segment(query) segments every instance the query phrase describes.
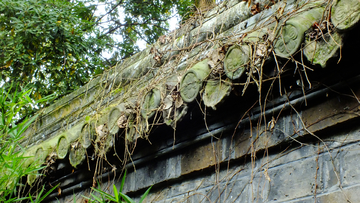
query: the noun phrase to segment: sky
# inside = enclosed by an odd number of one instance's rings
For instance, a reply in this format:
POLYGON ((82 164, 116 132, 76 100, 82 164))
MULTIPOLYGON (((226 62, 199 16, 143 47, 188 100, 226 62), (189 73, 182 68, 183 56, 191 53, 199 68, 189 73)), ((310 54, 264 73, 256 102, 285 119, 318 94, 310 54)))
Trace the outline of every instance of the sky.
MULTIPOLYGON (((179 18, 180 19, 178 15, 174 15, 173 17, 168 20, 169 24, 169 32, 173 31, 174 30, 178 27, 179 22, 179 18)), ((140 50, 140 51, 146 48, 146 42, 143 40, 139 40, 137 44, 139 46, 140 50)))
MULTIPOLYGON (((180 16, 177 14, 175 15, 174 15, 168 20, 169 24, 169 32, 170 32, 176 29, 178 26, 180 20, 180 16)), ((105 9, 105 5, 98 5, 97 10, 95 13, 96 16, 101 16, 106 13, 105 9)), ((143 40, 138 40, 137 44, 140 50, 141 51, 145 49, 147 45, 145 41, 143 40)), ((109 58, 111 57, 111 53, 107 52, 104 52, 102 57, 109 58)), ((122 37, 119 34, 118 39, 119 40, 121 40, 122 37)), ((124 13, 123 9, 119 9, 122 14, 124 13)), ((175 13, 175 9, 171 12, 175 13)), ((119 16, 123 16, 125 15, 121 15, 119 16)))

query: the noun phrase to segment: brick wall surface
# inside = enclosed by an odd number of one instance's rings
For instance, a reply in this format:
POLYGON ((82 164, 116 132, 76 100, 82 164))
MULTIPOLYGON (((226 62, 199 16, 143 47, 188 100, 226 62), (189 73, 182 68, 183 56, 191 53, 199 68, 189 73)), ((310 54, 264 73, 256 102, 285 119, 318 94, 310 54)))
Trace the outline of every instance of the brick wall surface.
MULTIPOLYGON (((119 188, 121 180, 113 172, 119 173, 126 167, 128 171, 124 190, 129 196, 138 198, 148 187, 153 186, 145 202, 213 202, 360 202, 358 193, 360 180, 359 169, 360 148, 358 136, 360 129, 357 125, 360 109, 359 68, 358 53, 352 50, 360 44, 358 39, 360 14, 354 11, 353 28, 338 31, 344 39, 340 60, 335 63, 329 62, 326 69, 322 69, 317 65, 311 64, 314 60, 300 63, 294 59, 303 61, 303 48, 296 57, 285 57, 266 62, 263 73, 258 77, 280 78, 271 82, 265 83, 260 88, 250 84, 245 94, 241 93, 248 84, 241 78, 231 78, 231 94, 212 110, 207 110, 203 102, 204 91, 196 92, 196 102, 184 101, 180 120, 174 119, 176 130, 163 125, 162 131, 150 131, 138 136, 133 125, 129 125, 127 130, 123 129, 110 135, 122 139, 121 132, 133 132, 132 136, 124 138, 143 137, 139 141, 129 163, 125 164, 114 158, 114 149, 98 157, 102 163, 111 163, 119 169, 102 167, 103 171, 97 177, 102 183, 102 190, 112 193, 113 182, 119 188), (277 73, 280 64, 288 64, 288 68, 277 73)), ((206 17, 202 23, 191 24, 192 28, 181 30, 174 35, 171 42, 160 42, 125 61, 121 64, 45 110, 37 122, 26 133, 26 144, 33 155, 42 146, 53 149, 63 133, 68 133, 69 143, 78 144, 82 130, 86 123, 97 122, 92 128, 109 125, 110 111, 122 104, 128 104, 129 112, 138 111, 141 106, 135 98, 146 95, 148 90, 140 89, 147 84, 168 85, 166 79, 184 77, 188 68, 201 59, 206 58, 213 42, 207 40, 215 32, 230 45, 240 43, 249 31, 269 20, 284 27, 286 21, 279 21, 276 13, 281 11, 288 18, 293 17, 291 11, 309 1, 253 1, 255 7, 264 2, 269 2, 272 6, 259 13, 252 14, 250 6, 245 1, 231 0, 207 14, 215 17, 206 17), (150 51, 154 48, 164 53, 162 62, 169 65, 158 67, 154 61, 156 57, 150 51), (176 61, 174 56, 179 54, 179 49, 183 49, 193 47, 185 52, 181 61, 176 61), (111 88, 110 84, 128 88, 120 91, 111 88), (128 81, 136 81, 140 82, 130 85, 128 81), (141 75, 150 70, 151 75, 141 75), (124 93, 129 93, 128 98, 123 97, 124 93)), ((91 154, 99 155, 91 147, 87 149, 88 160, 81 165, 73 165, 66 160, 59 160, 55 183, 59 183, 64 195, 53 193, 49 196, 63 202, 84 202, 83 195, 88 197, 94 176, 87 168, 98 164, 91 160, 91 154)), ((347 5, 345 0, 334 1, 333 5, 347 5)), ((331 52, 331 57, 336 56, 337 46, 331 52)), ((119 152, 123 146, 114 142, 119 152)), ((163 98, 173 95, 165 91, 163 98)), ((157 112, 164 116, 167 109, 157 112)), ((302 33, 300 43, 308 33, 302 33)), ((357 0, 348 0, 358 6, 357 0)), ((309 46, 304 42, 304 48, 309 46)), ((181 85, 178 80, 175 85, 181 85)), ((301 15, 297 19, 305 17, 301 15)))
MULTIPOLYGON (((163 156, 152 158, 139 164, 134 156, 136 171, 131 165, 128 169, 124 190, 130 197, 135 197, 137 202, 142 194, 148 187, 153 186, 150 193, 145 202, 169 203, 178 202, 209 202, 213 203, 232 202, 332 202, 360 202, 360 168, 360 128, 358 124, 357 112, 359 108, 356 98, 347 99, 348 95, 337 95, 315 105, 297 111, 293 110, 282 112, 281 116, 274 122, 273 128, 269 129, 270 119, 258 126, 255 121, 249 121, 245 126, 225 128, 213 128, 209 126, 210 132, 208 136, 202 135, 177 138, 184 141, 204 137, 200 142, 186 143, 184 148, 174 150, 181 142, 174 144, 170 137, 163 146, 155 144, 141 150, 142 157, 144 151, 160 151, 163 156)), ((89 196, 90 189, 74 192, 77 202, 84 202, 83 196, 89 196)), ((102 190, 112 193, 112 179, 107 182, 103 180, 102 190)), ((62 202, 73 202, 73 195, 58 199, 62 202)), ((119 189, 121 180, 115 179, 115 184, 119 189)), ((359 91, 353 88, 354 96, 359 95, 359 91)))
POLYGON ((195 150, 191 158, 187 152, 183 159, 179 154, 152 165, 141 168, 129 175, 127 180, 131 189, 140 184, 146 186, 159 179, 161 181, 168 179, 161 188, 154 188, 148 197, 146 202, 157 202, 161 203, 180 202, 297 202, 320 202, 325 203, 349 202, 360 202, 360 177, 359 173, 360 163, 360 127, 356 127, 345 129, 320 141, 306 142, 284 146, 275 153, 271 150, 258 153, 256 157, 238 160, 227 164, 215 165, 204 171, 200 171, 181 180, 177 179, 181 176, 181 170, 187 171, 187 167, 196 165, 201 167, 202 162, 210 163, 212 159, 219 159, 223 148, 226 143, 225 138, 215 143, 208 143, 195 150), (201 154, 204 158, 198 158, 201 154))

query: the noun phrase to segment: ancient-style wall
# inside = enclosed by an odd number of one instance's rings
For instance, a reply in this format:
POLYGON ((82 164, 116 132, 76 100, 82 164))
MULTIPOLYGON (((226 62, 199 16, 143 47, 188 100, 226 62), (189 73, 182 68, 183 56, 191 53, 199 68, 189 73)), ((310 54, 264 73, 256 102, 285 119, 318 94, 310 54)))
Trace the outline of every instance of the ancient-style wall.
POLYGON ((112 192, 112 184, 120 185, 119 175, 127 168, 128 173, 124 190, 132 197, 139 197, 148 187, 153 186, 146 202, 343 202, 348 201, 357 202, 360 179, 357 174, 358 118, 360 90, 358 86, 360 79, 359 61, 356 47, 360 45, 359 35, 360 3, 356 0, 318 1, 295 0, 281 1, 244 1, 227 0, 205 13, 197 13, 177 30, 160 38, 157 43, 130 58, 123 61, 88 84, 41 111, 37 120, 25 134, 26 138, 22 144, 37 165, 45 165, 44 176, 32 175, 27 177, 28 190, 34 188, 40 180, 48 186, 60 184, 58 190, 50 195, 48 200, 73 201, 74 197, 81 203, 91 191, 90 187, 102 182, 102 190, 112 192))

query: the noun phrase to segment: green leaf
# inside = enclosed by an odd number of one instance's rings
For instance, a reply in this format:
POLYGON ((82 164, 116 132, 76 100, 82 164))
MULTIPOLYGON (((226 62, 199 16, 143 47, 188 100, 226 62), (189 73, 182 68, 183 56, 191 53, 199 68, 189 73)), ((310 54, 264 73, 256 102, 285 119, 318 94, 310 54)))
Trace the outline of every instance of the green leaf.
POLYGON ((128 203, 135 203, 135 201, 133 200, 128 196, 120 192, 119 191, 119 195, 128 203))
POLYGON ((117 202, 119 203, 120 201, 118 191, 115 185, 116 184, 113 184, 113 188, 116 201, 117 202))
POLYGON ((36 203, 37 201, 38 203, 43 201, 48 195, 60 185, 60 183, 51 189, 46 193, 44 193, 46 194, 42 196, 41 195, 43 191, 44 189, 44 185, 43 188, 40 193, 39 196, 41 196, 40 198, 41 199, 37 199, 36 203))
POLYGON ((95 200, 99 202, 103 202, 103 200, 96 196, 97 195, 92 194, 91 195, 95 200))
POLYGON ((25 124, 20 126, 20 131, 18 131, 18 136, 19 136, 28 129, 29 126, 35 121, 38 116, 39 115, 37 115, 33 116, 30 120, 26 121, 26 122, 25 124))
POLYGON ((125 182, 127 171, 126 169, 125 169, 123 177, 121 183, 120 188, 120 192, 124 191, 123 190, 123 189, 125 182))
POLYGON ((111 201, 117 202, 116 198, 105 192, 99 189, 93 188, 92 189, 100 194, 100 195, 105 196, 105 198, 111 201))
POLYGON ((138 202, 141 203, 142 203, 142 202, 148 195, 152 187, 153 186, 150 186, 141 197, 140 201, 138 202))

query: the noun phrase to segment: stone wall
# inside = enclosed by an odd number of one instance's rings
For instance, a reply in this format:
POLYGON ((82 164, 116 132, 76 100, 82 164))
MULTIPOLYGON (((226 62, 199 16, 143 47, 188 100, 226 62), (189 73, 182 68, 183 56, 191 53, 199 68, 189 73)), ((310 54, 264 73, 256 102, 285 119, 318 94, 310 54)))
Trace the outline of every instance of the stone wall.
MULTIPOLYGON (((325 202, 359 202, 360 182, 359 174, 360 140, 360 128, 357 124, 359 119, 347 120, 358 112, 360 106, 356 99, 346 99, 346 97, 337 96, 304 110, 297 114, 281 116, 277 121, 272 131, 265 131, 263 125, 259 133, 258 128, 240 130, 236 133, 223 131, 218 134, 213 134, 220 139, 211 138, 195 147, 190 147, 180 153, 158 162, 137 170, 129 175, 129 190, 135 189, 137 185, 148 186, 160 179, 176 179, 176 180, 163 183, 162 187, 154 190, 148 198, 148 202, 325 202), (311 134, 304 132, 304 123, 311 134)), ((323 93, 320 97, 327 95, 323 93)))
MULTIPOLYGON (((169 183, 166 187, 159 190, 155 190, 149 197, 148 202, 324 202, 328 203, 332 202, 336 203, 343 202, 359 202, 360 182, 359 175, 359 166, 358 159, 360 155, 359 150, 359 127, 349 127, 348 130, 339 132, 328 138, 323 140, 326 144, 326 146, 319 141, 315 142, 303 142, 303 146, 294 144, 277 153, 271 152, 258 154, 254 162, 240 160, 235 163, 231 163, 229 167, 224 165, 212 167, 210 171, 202 172, 196 175, 179 183, 169 183)), ((206 155, 213 157, 213 151, 216 146, 207 145, 202 147, 201 159, 206 159, 206 155)), ((134 175, 136 177, 142 176, 140 169, 139 173, 134 175)), ((167 167, 171 168, 171 164, 166 164, 167 167)), ((192 159, 199 158, 192 155, 192 159)))
POLYGON ((42 178, 34 174, 27 177, 28 189, 32 189, 38 181, 43 181, 47 188, 59 184, 59 188, 49 196, 48 201, 83 202, 97 182, 101 182, 101 189, 112 193, 112 183, 119 187, 121 175, 126 168, 128 172, 124 191, 131 197, 138 198, 148 187, 153 186, 146 202, 315 202, 339 202, 346 201, 357 202, 356 195, 358 182, 356 165, 357 129, 360 90, 358 86, 360 79, 360 63, 354 47, 360 47, 358 22, 360 18, 360 3, 354 0, 329 2, 325 1, 250 1, 225 1, 205 14, 198 14, 178 30, 162 37, 156 44, 126 60, 81 88, 39 113, 39 118, 25 134, 26 138, 22 145, 28 148, 27 155, 36 157, 46 168, 42 178), (353 11, 344 15, 344 8, 353 11))
MULTIPOLYGON (((124 190, 132 197, 140 196, 148 187, 153 186, 145 202, 302 202, 359 202, 360 180, 358 159, 360 155, 360 131, 358 113, 360 106, 355 96, 360 96, 357 79, 344 83, 340 83, 329 88, 321 89, 306 96, 308 106, 298 105, 305 101, 305 97, 301 97, 282 103, 281 113, 274 108, 265 115, 269 122, 265 125, 257 126, 258 118, 255 109, 252 117, 243 119, 241 124, 230 122, 208 124, 208 130, 201 129, 195 130, 191 125, 192 131, 182 131, 176 136, 180 136, 174 144, 171 136, 161 143, 140 145, 141 149, 133 157, 134 162, 127 165, 128 173, 124 190), (275 115, 280 115, 276 120, 271 128, 271 118, 275 115)), ((112 183, 120 188, 120 180, 106 182, 105 180, 113 180, 113 176, 109 173, 104 175, 102 190, 112 193, 112 183)), ((79 203, 83 201, 82 195, 89 195, 90 190, 83 190, 75 195, 79 203)), ((72 201, 74 197, 70 195, 68 197, 60 198, 61 202, 72 201)), ((224 103, 230 106, 236 103, 224 103)), ((83 188, 87 188, 84 183, 83 188)))

